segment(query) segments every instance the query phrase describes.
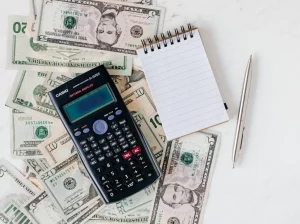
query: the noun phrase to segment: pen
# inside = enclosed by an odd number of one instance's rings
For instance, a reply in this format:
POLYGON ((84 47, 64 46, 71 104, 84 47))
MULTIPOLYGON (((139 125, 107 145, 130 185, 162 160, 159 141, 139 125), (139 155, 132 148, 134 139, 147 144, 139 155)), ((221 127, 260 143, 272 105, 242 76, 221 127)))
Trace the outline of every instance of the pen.
POLYGON ((239 109, 235 137, 233 151, 232 156, 233 168, 235 167, 235 163, 237 162, 240 150, 241 150, 243 139, 243 134, 245 129, 245 125, 244 127, 246 113, 248 100, 249 96, 251 81, 252 71, 251 67, 252 63, 252 55, 250 55, 250 58, 247 65, 244 80, 242 92, 239 109))

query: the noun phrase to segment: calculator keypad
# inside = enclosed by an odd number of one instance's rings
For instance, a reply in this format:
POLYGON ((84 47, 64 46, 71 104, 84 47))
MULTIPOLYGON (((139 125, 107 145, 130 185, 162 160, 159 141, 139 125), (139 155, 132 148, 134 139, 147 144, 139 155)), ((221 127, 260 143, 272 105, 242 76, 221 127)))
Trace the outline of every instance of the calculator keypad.
POLYGON ((132 188, 137 184, 142 182, 147 178, 151 178, 154 174, 149 165, 148 156, 137 143, 136 137, 134 135, 127 124, 127 120, 118 116, 119 120, 115 118, 110 120, 106 133, 99 135, 94 135, 90 132, 88 137, 79 141, 86 158, 94 170, 99 181, 106 190, 109 197, 113 198, 127 189, 132 188))

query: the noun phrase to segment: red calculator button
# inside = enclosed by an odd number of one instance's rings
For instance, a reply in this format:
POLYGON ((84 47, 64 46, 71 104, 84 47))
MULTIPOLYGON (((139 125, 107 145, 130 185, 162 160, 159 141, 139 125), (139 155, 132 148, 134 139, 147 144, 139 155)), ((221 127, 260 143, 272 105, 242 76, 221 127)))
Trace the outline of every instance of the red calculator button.
POLYGON ((141 151, 141 150, 140 146, 137 146, 132 149, 132 153, 135 154, 135 155, 140 153, 141 151))
POLYGON ((122 154, 123 159, 127 160, 128 159, 132 157, 132 153, 129 151, 122 154))

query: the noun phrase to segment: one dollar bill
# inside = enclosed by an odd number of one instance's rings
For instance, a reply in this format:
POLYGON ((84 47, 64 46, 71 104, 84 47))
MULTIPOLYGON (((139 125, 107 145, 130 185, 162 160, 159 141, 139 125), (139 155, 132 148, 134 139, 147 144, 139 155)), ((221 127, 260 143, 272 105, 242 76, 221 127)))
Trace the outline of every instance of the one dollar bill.
POLYGON ((43 156, 41 152, 38 148, 38 145, 42 143, 45 140, 49 139, 52 135, 54 133, 64 128, 59 121, 49 121, 41 118, 37 116, 31 115, 12 109, 11 112, 11 123, 10 127, 11 133, 11 156, 16 159, 35 158, 42 158, 43 156))
MULTIPOLYGON (((68 219, 79 212, 83 211, 88 206, 94 203, 100 199, 97 192, 90 180, 87 172, 80 160, 79 156, 76 152, 69 157, 63 161, 54 165, 54 166, 44 172, 40 174, 40 178, 45 190, 57 208, 64 218, 68 219)), ((96 213, 101 210, 102 205, 92 213, 96 213)))
POLYGON ((212 177, 213 166, 216 159, 220 139, 219 135, 206 132, 197 132, 190 135, 176 139, 167 143, 167 147, 162 158, 161 166, 163 175, 157 184, 157 191, 153 206, 153 210, 150 219, 150 224, 166 223, 195 224, 201 223, 204 208, 207 198, 209 189, 210 181, 212 177))
POLYGON ((165 11, 164 8, 151 6, 132 4, 126 2, 110 1, 95 1, 91 0, 87 1, 76 0, 72 0, 72 2, 60 0, 44 0, 41 7, 41 12, 38 16, 37 21, 38 22, 36 36, 36 40, 46 43, 50 43, 61 44, 67 46, 79 47, 110 52, 135 55, 136 51, 135 49, 141 45, 141 40, 157 34, 162 28, 165 11))
POLYGON ((8 24, 7 67, 9 69, 45 71, 60 72, 64 73, 79 72, 84 73, 91 69, 103 64, 111 75, 119 75, 130 76, 132 72, 132 58, 126 56, 110 54, 88 50, 48 43, 38 43, 32 39, 34 37, 29 37, 25 34, 27 26, 26 16, 17 16, 9 16, 8 24))

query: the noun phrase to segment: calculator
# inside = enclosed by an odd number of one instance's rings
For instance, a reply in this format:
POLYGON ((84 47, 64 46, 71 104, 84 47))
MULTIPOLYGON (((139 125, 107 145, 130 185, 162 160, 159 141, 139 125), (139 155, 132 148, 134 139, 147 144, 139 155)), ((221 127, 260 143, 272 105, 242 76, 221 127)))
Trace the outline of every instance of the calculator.
POLYGON ((71 80, 48 93, 51 100, 61 120, 72 139, 76 147, 80 158, 88 173, 93 184, 105 203, 111 203, 116 202, 134 194, 155 182, 161 175, 161 171, 145 138, 136 124, 121 97, 113 81, 104 66, 99 66, 71 80))

